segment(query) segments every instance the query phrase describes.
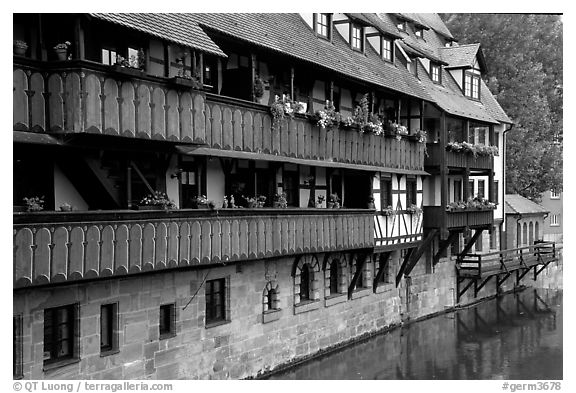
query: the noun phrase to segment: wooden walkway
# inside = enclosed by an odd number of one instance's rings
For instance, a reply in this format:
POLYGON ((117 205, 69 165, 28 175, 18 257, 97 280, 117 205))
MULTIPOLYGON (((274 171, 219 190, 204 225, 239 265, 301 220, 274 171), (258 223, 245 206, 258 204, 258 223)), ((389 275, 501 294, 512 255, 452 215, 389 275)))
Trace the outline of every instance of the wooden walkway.
POLYGON ((554 242, 537 241, 534 245, 512 249, 482 254, 462 254, 458 256, 456 265, 457 277, 457 302, 464 295, 469 288, 474 287, 474 296, 476 297, 481 288, 484 287, 494 276, 498 289, 512 274, 516 273, 516 281, 518 285, 520 280, 533 269, 534 280, 550 263, 558 260, 558 250, 554 242))

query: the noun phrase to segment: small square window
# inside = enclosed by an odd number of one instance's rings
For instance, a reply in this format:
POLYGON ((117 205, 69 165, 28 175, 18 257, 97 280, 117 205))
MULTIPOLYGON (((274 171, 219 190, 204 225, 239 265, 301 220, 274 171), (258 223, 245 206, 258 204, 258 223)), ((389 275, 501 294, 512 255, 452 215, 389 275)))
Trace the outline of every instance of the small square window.
POLYGON ((78 313, 77 310, 78 306, 74 304, 65 306, 47 309, 44 310, 44 365, 53 364, 65 360, 77 358, 77 337, 78 333, 77 318, 78 313))
POLYGON ((560 199, 560 193, 557 191, 553 189, 550 192, 550 198, 553 199, 560 199))
POLYGON ((116 51, 109 49, 103 48, 101 51, 101 60, 102 64, 108 65, 112 65, 116 64, 117 60, 117 56, 116 51))
POLYGON ((399 21, 397 24, 397 26, 398 30, 402 31, 406 31, 406 22, 404 21, 399 21))
POLYGON ((163 339, 177 335, 176 334, 175 324, 176 318, 175 311, 175 303, 160 305, 159 324, 159 329, 160 339, 163 339))
POLYGON ((421 28, 416 28, 415 31, 415 35, 419 38, 423 38, 423 29, 421 28))
POLYGON ((118 341, 117 336, 118 332, 117 317, 117 303, 110 304, 101 305, 100 324, 100 347, 101 353, 104 353, 114 351, 118 349, 118 341))
POLYGON ((314 28, 317 35, 323 38, 328 39, 330 38, 330 15, 326 13, 318 13, 313 15, 315 19, 314 24, 314 28))
POLYGON ((225 277, 220 279, 206 281, 206 292, 205 296, 206 306, 206 325, 224 321, 226 321, 226 281, 225 277))

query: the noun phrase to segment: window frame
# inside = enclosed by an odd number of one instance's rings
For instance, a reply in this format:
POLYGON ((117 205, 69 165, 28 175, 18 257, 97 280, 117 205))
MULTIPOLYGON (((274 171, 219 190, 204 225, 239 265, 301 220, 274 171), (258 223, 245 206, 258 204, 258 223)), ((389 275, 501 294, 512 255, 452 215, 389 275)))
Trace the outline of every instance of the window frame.
POLYGON ((424 29, 421 27, 415 27, 414 30, 415 36, 423 40, 424 38, 424 29))
POLYGON ((331 14, 327 13, 313 13, 313 31, 315 32, 316 36, 327 40, 331 40, 331 25, 332 27, 331 18, 331 14), (326 25, 322 24, 322 18, 324 15, 326 18, 326 25), (322 27, 326 27, 326 35, 321 33, 322 27), (318 31, 318 26, 320 26, 320 31, 318 31))
POLYGON ((550 199, 552 199, 556 200, 560 199, 560 193, 555 191, 556 190, 552 189, 550 191, 550 199))
POLYGON ((417 205, 417 196, 418 192, 417 185, 417 179, 406 178, 406 208, 407 208, 412 205, 417 205))
POLYGON ((305 263, 301 268, 300 277, 300 282, 299 286, 300 292, 299 291, 300 300, 299 304, 302 303, 308 302, 313 300, 310 295, 312 284, 313 273, 311 274, 312 267, 309 263, 305 263), (305 296, 302 295, 305 294, 305 296))
POLYGON ((330 263, 329 267, 330 273, 330 279, 329 292, 331 296, 334 295, 340 294, 339 288, 340 284, 340 261, 338 258, 333 258, 330 263))
POLYGON ((381 56, 383 60, 392 63, 394 62, 394 41, 390 38, 383 36, 381 38, 381 56), (388 50, 385 46, 385 42, 389 44, 389 48, 388 50), (389 57, 384 55, 386 54, 385 53, 389 54, 389 57))
POLYGON ((485 198, 486 194, 485 190, 486 182, 484 179, 478 179, 478 192, 477 194, 479 198, 485 198))
POLYGON ((229 319, 227 303, 229 298, 228 289, 228 280, 224 277, 206 281, 205 296, 205 322, 206 328, 224 323, 229 322, 229 319), (219 307, 221 316, 217 317, 212 315, 209 316, 209 310, 213 310, 219 307), (219 296, 220 298, 220 304, 211 301, 209 304, 209 293, 212 297, 219 296), (209 287, 213 287, 216 282, 220 282, 220 289, 217 293, 213 289, 209 292, 209 287))
POLYGON ((406 32, 407 30, 407 22, 404 20, 399 20, 396 24, 397 29, 400 31, 406 32))
POLYGON ((463 90, 463 94, 468 98, 473 100, 480 101, 481 99, 481 85, 480 81, 481 77, 479 74, 474 73, 470 71, 465 71, 463 74, 463 85, 462 83, 463 90), (475 92, 474 87, 477 86, 477 96, 473 93, 475 92))
POLYGON ((353 50, 363 53, 365 45, 364 44, 364 27, 358 24, 354 23, 350 23, 350 45, 353 50), (355 37, 354 33, 355 29, 359 31, 359 37, 355 37), (360 46, 360 47, 355 46, 355 43, 354 45, 355 40, 359 42, 360 46))
POLYGON ((394 209, 393 203, 392 192, 392 179, 387 177, 381 177, 380 184, 381 211, 390 206, 394 209))
POLYGON ((175 303, 168 303, 160 305, 159 310, 159 339, 161 340, 176 336, 176 307, 175 303), (168 313, 168 315, 165 314, 168 313))
POLYGON ((430 62, 430 77, 433 83, 437 84, 441 84, 442 82, 442 76, 441 67, 440 65, 436 63, 430 62), (437 71, 436 73, 434 72, 437 71))
POLYGON ((102 304, 100 308, 100 350, 101 356, 103 356, 119 352, 118 331, 118 302, 114 303, 102 304), (107 336, 108 334, 110 343, 104 346, 102 342, 103 332, 103 313, 104 309, 110 315, 107 315, 108 326, 106 326, 107 336))
POLYGON ((44 309, 44 336, 43 351, 45 356, 47 351, 46 348, 47 343, 50 343, 50 357, 44 357, 43 362, 44 370, 62 366, 79 361, 79 335, 80 331, 79 320, 79 307, 78 303, 74 303, 55 307, 52 307, 44 309), (61 343, 66 340, 69 341, 69 350, 67 354, 63 355, 57 355, 61 348, 61 343), (62 339, 58 328, 63 325, 68 329, 68 335, 67 339, 62 339), (47 337, 47 325, 46 323, 48 314, 50 314, 51 327, 50 332, 50 337, 47 337), (66 322, 58 322, 60 311, 64 311, 67 315, 66 322))
POLYGON ((555 227, 560 226, 559 219, 560 214, 551 214, 550 217, 550 224, 551 228, 553 226, 555 227))

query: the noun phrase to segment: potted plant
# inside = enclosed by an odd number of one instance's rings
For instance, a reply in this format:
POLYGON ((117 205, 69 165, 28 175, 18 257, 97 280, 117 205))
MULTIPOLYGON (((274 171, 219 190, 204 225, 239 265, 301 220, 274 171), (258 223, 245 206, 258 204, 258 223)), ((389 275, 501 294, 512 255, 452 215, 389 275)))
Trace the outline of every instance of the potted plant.
POLYGON ((340 200, 337 194, 335 193, 331 193, 333 194, 330 194, 327 205, 327 208, 332 209, 330 208, 334 208, 336 209, 340 208, 340 200))
POLYGON ((60 211, 65 212, 69 212, 73 210, 73 206, 70 204, 66 202, 65 202, 59 206, 60 211))
POLYGON ((387 216, 393 215, 395 211, 394 210, 391 205, 389 205, 381 211, 382 215, 387 216))
POLYGON ((260 195, 256 197, 256 207, 258 208, 262 208, 265 206, 266 200, 267 199, 266 196, 260 195))
POLYGON ((58 59, 58 60, 62 61, 67 60, 68 56, 68 49, 71 44, 69 41, 67 41, 58 44, 53 48, 55 52, 58 59))
POLYGON ((14 40, 13 43, 13 50, 14 54, 20 56, 24 56, 27 50, 28 46, 26 42, 22 40, 14 40))
POLYGON ((23 198, 24 201, 26 205, 28 213, 29 212, 38 212, 44 210, 44 196, 38 197, 37 196, 28 198, 27 197, 23 198))
POLYGON ((262 98, 264 94, 265 84, 264 80, 258 76, 256 76, 254 80, 253 91, 254 97, 256 102, 260 103, 262 98))
POLYGON ((165 210, 177 208, 174 202, 168 198, 167 194, 159 191, 155 191, 155 192, 147 195, 138 203, 137 208, 139 210, 159 210, 163 209, 165 210))
POLYGON ((276 208, 287 208, 287 203, 286 194, 283 192, 279 193, 277 193, 274 197, 273 207, 276 208))
POLYGON ((373 196, 370 196, 368 199, 368 201, 367 208, 370 209, 375 209, 375 205, 373 196))
POLYGON ((409 214, 417 214, 421 213, 422 209, 415 204, 412 204, 406 209, 409 214))
POLYGON ((323 208, 323 204, 325 199, 325 196, 323 195, 319 195, 317 198, 316 208, 323 208))
POLYGON ((205 195, 201 195, 196 197, 192 200, 192 202, 193 208, 198 209, 208 209, 209 207, 209 201, 205 195))

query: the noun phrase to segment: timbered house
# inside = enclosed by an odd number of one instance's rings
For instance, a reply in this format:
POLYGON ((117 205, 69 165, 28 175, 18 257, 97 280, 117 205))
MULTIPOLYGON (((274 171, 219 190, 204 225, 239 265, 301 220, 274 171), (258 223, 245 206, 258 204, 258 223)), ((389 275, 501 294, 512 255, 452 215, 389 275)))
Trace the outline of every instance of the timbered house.
POLYGON ((503 219, 503 142, 508 119, 482 80, 486 65, 479 45, 458 45, 437 14, 14 14, 13 132, 14 168, 14 378, 98 378, 239 378, 253 376, 408 319, 436 312, 453 303, 454 273, 448 255, 468 252, 485 230, 497 234, 503 219), (497 209, 448 209, 474 195, 497 204, 497 209))

